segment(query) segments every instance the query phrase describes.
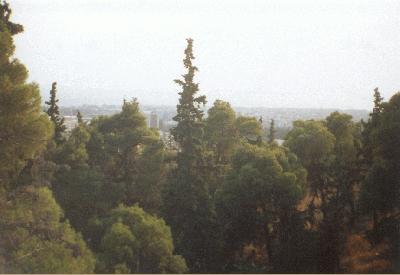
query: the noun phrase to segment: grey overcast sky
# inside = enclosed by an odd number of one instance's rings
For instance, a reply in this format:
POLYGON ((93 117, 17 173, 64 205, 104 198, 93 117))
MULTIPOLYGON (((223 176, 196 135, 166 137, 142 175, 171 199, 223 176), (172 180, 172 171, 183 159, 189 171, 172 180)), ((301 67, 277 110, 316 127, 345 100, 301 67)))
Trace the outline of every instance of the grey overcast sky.
POLYGON ((229 101, 236 106, 343 108, 370 109, 372 105, 372 90, 378 86, 386 99, 400 89, 400 1, 394 0, 242 0, 67 0, 9 0, 14 13, 13 20, 25 26, 25 32, 16 37, 16 55, 30 70, 30 80, 40 84, 42 95, 47 97, 52 81, 57 80, 62 105, 93 104, 120 104, 123 98, 137 97, 142 104, 173 105, 177 103, 179 88, 172 81, 184 72, 182 61, 187 36, 194 39, 195 63, 200 69, 196 79, 200 84, 201 92, 207 96, 210 106, 216 98, 229 101))

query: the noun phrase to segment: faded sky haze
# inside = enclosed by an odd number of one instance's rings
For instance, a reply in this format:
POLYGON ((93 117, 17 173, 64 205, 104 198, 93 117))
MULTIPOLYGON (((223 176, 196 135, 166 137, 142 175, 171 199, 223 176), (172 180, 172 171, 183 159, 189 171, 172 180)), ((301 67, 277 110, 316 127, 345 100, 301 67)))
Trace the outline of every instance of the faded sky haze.
POLYGON ((229 101, 234 106, 342 108, 368 109, 372 108, 372 91, 378 86, 386 100, 400 89, 400 1, 377 1, 357 0, 353 1, 289 0, 142 0, 138 1, 118 0, 34 0, 10 0, 14 21, 24 25, 26 31, 16 37, 16 55, 30 70, 30 80, 39 82, 43 96, 47 98, 52 81, 57 81, 62 105, 99 104, 120 104, 123 98, 137 97, 142 104, 163 105, 173 105, 177 103, 179 87, 172 82, 184 72, 182 61, 187 36, 194 39, 195 64, 200 70, 196 79, 200 84, 201 93, 206 95, 210 105, 217 98, 229 101))

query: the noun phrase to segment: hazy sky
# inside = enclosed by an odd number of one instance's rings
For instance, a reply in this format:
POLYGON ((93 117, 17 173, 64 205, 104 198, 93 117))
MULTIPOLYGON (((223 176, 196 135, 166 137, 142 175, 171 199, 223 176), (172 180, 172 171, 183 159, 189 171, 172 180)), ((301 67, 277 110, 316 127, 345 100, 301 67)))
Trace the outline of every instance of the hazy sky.
POLYGON ((386 99, 400 89, 400 1, 366 0, 344 1, 262 0, 137 0, 9 0, 14 13, 13 20, 25 26, 25 32, 16 37, 16 55, 30 70, 30 80, 40 83, 42 95, 47 96, 53 80, 57 80, 62 104, 120 104, 123 98, 137 97, 142 104, 176 105, 179 87, 172 81, 184 72, 182 61, 187 36, 194 39, 195 64, 200 68, 197 79, 200 83, 201 92, 207 96, 210 105, 217 98, 230 101, 235 106, 354 108, 369 109, 372 105, 372 90, 378 86, 386 99))

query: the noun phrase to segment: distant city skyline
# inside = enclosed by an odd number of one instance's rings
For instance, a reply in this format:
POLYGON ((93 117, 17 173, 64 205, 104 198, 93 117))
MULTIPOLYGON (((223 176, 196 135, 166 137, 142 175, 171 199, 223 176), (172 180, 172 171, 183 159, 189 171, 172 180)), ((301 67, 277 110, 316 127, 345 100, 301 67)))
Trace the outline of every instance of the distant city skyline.
MULTIPOLYGON (((290 128, 294 120, 325 119, 331 112, 338 111, 352 115, 354 121, 367 120, 369 115, 368 110, 344 109, 328 109, 306 108, 278 108, 256 107, 237 107, 233 106, 237 116, 250 116, 258 118, 263 117, 263 125, 269 125, 271 119, 275 119, 275 125, 278 127, 290 128)), ((176 114, 176 106, 162 106, 140 105, 141 112, 145 115, 148 127, 153 128, 169 128, 177 123, 172 119, 176 114)), ((88 105, 82 105, 84 106, 62 107, 60 108, 61 114, 68 117, 76 121, 76 114, 78 110, 87 119, 102 115, 112 115, 117 113, 121 110, 121 106, 111 105, 104 105, 100 106, 88 105)), ((205 117, 207 117, 207 112, 204 113, 205 117)))
POLYGON ((191 0, 139 0, 135 1, 121 0, 72 0, 68 1, 54 0, 10 0, 13 11, 13 20, 24 25, 26 31, 16 37, 16 56, 30 71, 30 81, 35 81, 40 85, 43 101, 47 99, 52 81, 58 81, 60 105, 65 106, 88 104, 121 104, 123 99, 137 97, 140 103, 146 105, 177 105, 179 87, 172 82, 184 73, 182 59, 187 37, 194 38, 195 65, 200 69, 196 79, 200 84, 200 94, 206 94, 209 108, 215 99, 227 100, 234 106, 252 107, 329 108, 371 110, 373 89, 377 86, 386 100, 400 89, 400 16, 400 2, 392 0, 351 1, 321 0, 191 0))

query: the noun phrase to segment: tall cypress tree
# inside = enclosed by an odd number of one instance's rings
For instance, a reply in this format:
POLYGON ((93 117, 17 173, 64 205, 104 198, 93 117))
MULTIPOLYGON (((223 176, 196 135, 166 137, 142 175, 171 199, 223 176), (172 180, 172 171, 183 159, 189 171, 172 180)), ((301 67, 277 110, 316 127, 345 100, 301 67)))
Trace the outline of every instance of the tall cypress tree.
POLYGON ((271 143, 275 140, 275 133, 276 135, 275 124, 274 119, 271 119, 270 127, 269 132, 268 138, 268 142, 271 143))
POLYGON ((177 107, 177 115, 172 119, 178 123, 176 127, 171 130, 172 134, 177 142, 179 143, 182 150, 181 157, 188 158, 184 160, 194 161, 199 158, 199 154, 194 153, 201 151, 201 141, 203 129, 203 112, 200 107, 206 103, 206 99, 205 96, 198 96, 196 95, 199 90, 198 84, 193 82, 195 73, 199 69, 191 63, 194 58, 193 51, 193 39, 187 39, 188 46, 185 50, 185 57, 183 61, 184 65, 188 72, 183 76, 184 80, 177 79, 173 81, 182 87, 182 92, 179 92, 180 98, 177 107))
POLYGON ((183 75, 183 80, 174 80, 182 89, 177 107, 177 114, 173 119, 177 122, 177 126, 171 130, 173 136, 179 147, 177 158, 177 167, 172 173, 164 194, 164 216, 171 227, 176 245, 177 252, 185 257, 191 272, 208 272, 213 270, 216 259, 214 254, 217 243, 214 238, 216 230, 215 223, 215 211, 209 193, 207 183, 207 168, 204 157, 205 149, 203 142, 203 112, 200 107, 206 103, 206 96, 198 96, 198 84, 194 82, 194 74, 198 69, 192 63, 194 56, 192 51, 193 47, 193 39, 187 39, 187 46, 183 63, 188 72, 183 75))
POLYGON ((374 104, 373 113, 380 113, 382 109, 382 105, 383 97, 381 96, 379 91, 378 88, 375 88, 374 91, 374 104))
POLYGON ((60 114, 58 104, 57 93, 56 82, 52 82, 52 88, 50 91, 50 100, 45 102, 45 104, 49 105, 49 107, 47 111, 47 113, 50 117, 51 120, 54 124, 54 138, 57 144, 61 143, 64 139, 63 134, 66 129, 66 127, 64 124, 64 119, 60 114))

